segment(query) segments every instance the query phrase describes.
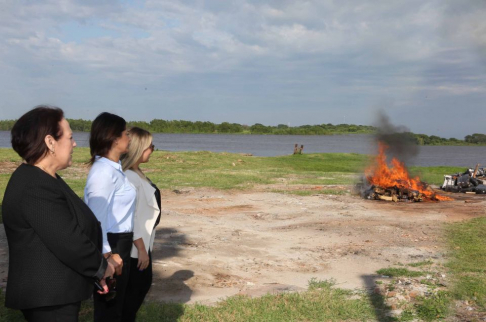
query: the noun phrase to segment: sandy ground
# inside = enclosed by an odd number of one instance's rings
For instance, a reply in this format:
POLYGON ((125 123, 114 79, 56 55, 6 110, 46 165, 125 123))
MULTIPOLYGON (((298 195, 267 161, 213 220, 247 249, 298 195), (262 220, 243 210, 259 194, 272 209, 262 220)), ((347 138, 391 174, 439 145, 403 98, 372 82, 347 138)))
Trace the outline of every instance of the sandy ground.
MULTIPOLYGON (((443 245, 443 223, 471 218, 485 215, 485 196, 457 195, 456 201, 435 203, 398 203, 364 200, 351 195, 335 196, 326 195, 302 196, 269 192, 276 187, 257 187, 250 192, 203 189, 191 189, 173 192, 163 191, 163 216, 157 232, 153 255, 154 279, 152 288, 148 296, 150 300, 190 303, 212 304, 228 296, 239 294, 254 296, 284 291, 305 290, 310 278, 325 279, 334 278, 339 286, 345 288, 373 288, 376 270, 398 263, 408 263, 431 259, 437 262, 445 260, 445 251, 443 245)), ((7 274, 8 254, 4 230, 0 226, 0 286, 5 287, 7 274)))
POLYGON ((308 282, 311 278, 324 279, 334 278, 341 288, 373 288, 377 270, 398 263, 408 263, 431 259, 437 262, 444 260, 443 233, 442 223, 485 215, 483 197, 456 195, 461 199, 450 202, 434 203, 396 203, 364 200, 355 196, 331 196, 327 195, 301 196, 265 192, 276 187, 263 187, 251 192, 227 192, 205 189, 187 190, 180 193, 166 192, 163 197, 164 213, 154 249, 154 284, 149 298, 155 300, 210 304, 230 295, 241 294, 255 296, 282 291, 306 289, 308 282))

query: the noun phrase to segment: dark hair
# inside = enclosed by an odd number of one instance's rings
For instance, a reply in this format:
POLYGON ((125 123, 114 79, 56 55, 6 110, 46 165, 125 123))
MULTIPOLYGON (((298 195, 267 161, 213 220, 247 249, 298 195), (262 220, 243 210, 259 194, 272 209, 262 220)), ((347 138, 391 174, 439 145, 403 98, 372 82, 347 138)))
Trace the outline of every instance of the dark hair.
POLYGON ((104 111, 103 113, 99 114, 93 122, 91 127, 90 140, 89 138, 91 158, 89 163, 93 164, 96 156, 106 157, 113 145, 116 139, 119 138, 126 129, 126 121, 121 117, 104 111))
POLYGON ((63 134, 60 123, 64 116, 64 113, 61 108, 41 105, 34 108, 20 117, 11 129, 11 141, 12 147, 19 155, 23 159, 29 164, 33 165, 48 153, 49 149, 45 143, 45 136, 50 135, 57 141, 63 134))

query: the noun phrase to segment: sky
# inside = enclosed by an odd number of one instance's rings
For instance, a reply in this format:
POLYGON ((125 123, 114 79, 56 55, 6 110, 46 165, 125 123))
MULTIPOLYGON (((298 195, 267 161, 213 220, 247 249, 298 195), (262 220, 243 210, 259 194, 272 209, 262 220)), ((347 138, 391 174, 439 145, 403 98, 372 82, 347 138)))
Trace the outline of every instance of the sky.
POLYGON ((0 119, 15 119, 36 105, 47 104, 61 107, 68 118, 94 119, 100 112, 107 111, 123 116, 127 121, 159 119, 241 123, 239 124, 291 125, 339 123, 374 125, 379 111, 383 111, 393 124, 402 125, 416 133, 460 138, 473 133, 485 133, 486 102, 486 1, 410 0, 329 1, 325 0, 208 0, 204 1, 152 0, 0 0, 0 119))

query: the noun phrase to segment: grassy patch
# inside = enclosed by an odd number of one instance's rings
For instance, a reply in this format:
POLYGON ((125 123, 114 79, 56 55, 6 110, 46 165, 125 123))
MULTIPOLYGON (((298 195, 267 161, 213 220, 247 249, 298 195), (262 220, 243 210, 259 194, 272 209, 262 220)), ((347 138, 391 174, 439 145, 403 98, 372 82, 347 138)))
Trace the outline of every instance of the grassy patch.
MULTIPOLYGON (((257 298, 251 298, 244 296, 237 296, 231 297, 213 306, 198 305, 166 304, 152 302, 144 304, 139 312, 137 320, 149 322, 154 321, 179 321, 183 322, 196 321, 325 321, 368 321, 373 320, 388 321, 381 308, 377 309, 380 302, 372 303, 364 293, 356 293, 352 291, 334 288, 334 282, 311 279, 308 291, 299 293, 286 293, 275 295, 268 295, 257 298)), ((17 311, 7 309, 2 306, 4 299, 0 293, 0 317, 7 317, 3 320, 14 322, 23 320, 22 315, 17 311)), ((80 315, 80 322, 92 321, 93 310, 91 301, 87 301, 82 304, 80 315)))
MULTIPOLYGON (((155 151, 149 163, 142 165, 149 177, 162 189, 173 189, 187 187, 210 187, 220 189, 247 189, 255 185, 279 183, 278 179, 282 179, 289 185, 295 184, 322 185, 349 185, 355 183, 371 158, 367 155, 338 153, 293 155, 273 157, 257 157, 231 153, 214 153, 206 151, 188 152, 177 152, 155 151)), ((89 148, 76 148, 73 157, 73 166, 60 173, 80 196, 85 184, 87 170, 86 163, 89 159, 89 148)), ((423 180, 435 183, 442 183, 443 175, 456 172, 464 169, 447 167, 438 167, 422 168, 416 167, 412 169, 416 174, 420 174, 423 180)), ((0 162, 20 162, 20 159, 12 149, 2 148, 0 152, 0 162)), ((10 173, 4 172, 0 177, 0 194, 3 194, 10 173)))
MULTIPOLYGON (((285 189, 276 188, 276 192, 289 193, 304 196, 319 194, 326 194, 339 195, 347 193, 331 187, 318 190, 294 188, 298 185, 351 185, 357 182, 360 175, 370 160, 370 156, 351 153, 330 153, 293 155, 273 157, 259 157, 230 153, 214 153, 206 151, 183 152, 154 151, 150 162, 141 166, 148 176, 162 189, 182 189, 186 187, 207 187, 219 189, 250 189, 256 185, 279 184, 285 184, 285 189)), ((73 156, 73 166, 59 173, 78 195, 82 197, 88 171, 87 164, 89 157, 89 148, 75 148, 73 156)), ((463 171, 463 168, 451 167, 411 167, 413 175, 420 175, 421 179, 430 183, 441 184, 443 180, 443 175, 463 171)), ((21 161, 17 154, 12 149, 0 148, 0 162, 6 162, 9 167, 0 174, 0 198, 3 199, 4 192, 11 173, 21 161)))
POLYGON ((425 272, 419 271, 412 271, 405 268, 385 268, 377 271, 377 274, 383 275, 391 277, 417 277, 422 276, 426 273, 425 272))
POLYGON ((466 222, 458 223, 449 225, 447 232, 448 239, 451 252, 451 259, 448 265, 453 275, 454 285, 452 292, 455 299, 466 300, 476 304, 481 310, 486 310, 486 218, 477 218, 466 222))
POLYGON ((463 167, 461 167, 435 166, 437 167, 410 167, 410 172, 412 176, 419 176, 422 182, 426 182, 430 184, 434 184, 438 186, 442 185, 444 181, 444 175, 448 175, 456 173, 461 173, 467 170, 463 167))
POLYGON ((310 172, 305 174, 301 174, 298 179, 292 180, 292 184, 297 184, 320 185, 349 185, 354 184, 358 181, 360 177, 357 170, 356 173, 350 173, 328 172, 310 172))
MULTIPOLYGON (((244 188, 258 184, 274 183, 276 178, 285 178, 293 183, 300 184, 350 184, 354 182, 354 175, 362 170, 369 157, 365 155, 353 154, 312 154, 271 157, 257 157, 231 153, 214 153, 206 151, 188 152, 177 152, 155 151, 151 158, 151 162, 141 165, 147 173, 161 188, 170 189, 185 187, 210 187, 222 189, 244 188)), ((65 178, 72 179, 71 183, 76 184, 76 182, 83 186, 86 175, 86 163, 89 159, 89 148, 76 148, 73 157, 73 166, 59 173, 65 178)), ((12 149, 0 149, 0 162, 20 162, 19 158, 12 149)), ((9 177, 8 172, 5 177, 9 177)), ((0 182, 5 181, 0 178, 0 182)))
POLYGON ((416 267, 429 266, 433 264, 433 261, 429 260, 425 260, 427 261, 422 261, 414 263, 411 263, 407 265, 411 267, 416 267))
MULTIPOLYGON (((273 157, 256 157, 230 153, 214 153, 205 151, 189 152, 178 152, 154 151, 150 162, 141 166, 147 174, 161 189, 182 189, 186 187, 206 187, 220 189, 250 189, 256 185, 279 184, 285 183, 287 190, 297 190, 296 194, 306 196, 316 193, 309 191, 299 191, 299 189, 291 189, 293 185, 308 185, 353 184, 358 172, 361 172, 370 156, 355 154, 315 154, 293 155, 273 157)), ((75 148, 73 155, 73 165, 59 173, 78 195, 82 197, 88 171, 87 163, 90 157, 88 148, 75 148)), ((17 154, 11 149, 1 148, 0 153, 0 162, 5 162, 8 166, 0 176, 0 198, 2 198, 7 184, 11 174, 21 161, 17 154)), ((333 189, 322 189, 317 193, 326 194, 343 194, 333 189)))
POLYGON ((360 171, 368 157, 363 155, 347 154, 315 154, 272 157, 262 157, 244 156, 237 154, 221 153, 202 152, 154 153, 152 161, 144 166, 151 178, 163 188, 173 189, 187 186, 196 187, 211 187, 221 189, 243 189, 250 188, 256 185, 278 183, 277 179, 283 179, 290 184, 333 184, 337 182, 345 182, 350 185, 353 181, 348 177, 344 179, 342 173, 353 174, 360 171))
POLYGON ((401 322, 412 321, 416 318, 415 317, 412 310, 404 310, 400 316, 397 320, 401 322))
MULTIPOLYGON (((422 321, 435 321, 448 318, 453 312, 453 300, 460 300, 467 301, 467 306, 473 307, 473 311, 464 311, 460 309, 458 313, 461 319, 476 321, 476 312, 486 312, 486 218, 482 217, 463 222, 450 224, 446 228, 446 238, 449 248, 449 261, 446 266, 449 270, 449 276, 450 286, 447 287, 437 278, 419 280, 422 286, 428 286, 424 296, 418 297, 409 303, 405 303, 402 314, 396 317, 396 321, 409 321, 418 318, 422 321), (467 313, 471 314, 470 320, 467 313)), ((390 268, 379 270, 377 273, 393 277, 391 284, 384 286, 387 291, 395 291, 396 281, 401 277, 418 277, 423 275, 427 272, 413 271, 401 267, 399 268, 390 268)), ((407 266, 416 267, 432 266, 433 262, 428 260, 410 264, 407 266)), ((456 307, 460 308, 464 306, 460 304, 456 307)), ((433 271, 428 273, 436 276, 433 271)))
POLYGON ((416 309, 418 317, 425 321, 435 321, 439 319, 443 319, 447 317, 449 313, 450 309, 450 296, 447 292, 443 291, 439 291, 438 293, 426 298, 422 298, 418 299, 419 302, 416 309))

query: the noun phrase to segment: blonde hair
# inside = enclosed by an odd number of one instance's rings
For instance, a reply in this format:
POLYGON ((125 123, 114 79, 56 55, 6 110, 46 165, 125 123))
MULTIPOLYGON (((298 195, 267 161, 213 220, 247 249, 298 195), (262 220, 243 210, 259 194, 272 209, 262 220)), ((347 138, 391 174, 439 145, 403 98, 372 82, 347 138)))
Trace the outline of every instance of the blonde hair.
POLYGON ((133 127, 129 130, 129 134, 131 139, 129 146, 128 153, 122 156, 121 160, 122 164, 123 171, 130 169, 137 173, 140 177, 146 180, 145 175, 138 169, 134 169, 133 166, 139 161, 142 156, 144 151, 151 146, 152 142, 152 136, 150 132, 137 127, 133 127))

